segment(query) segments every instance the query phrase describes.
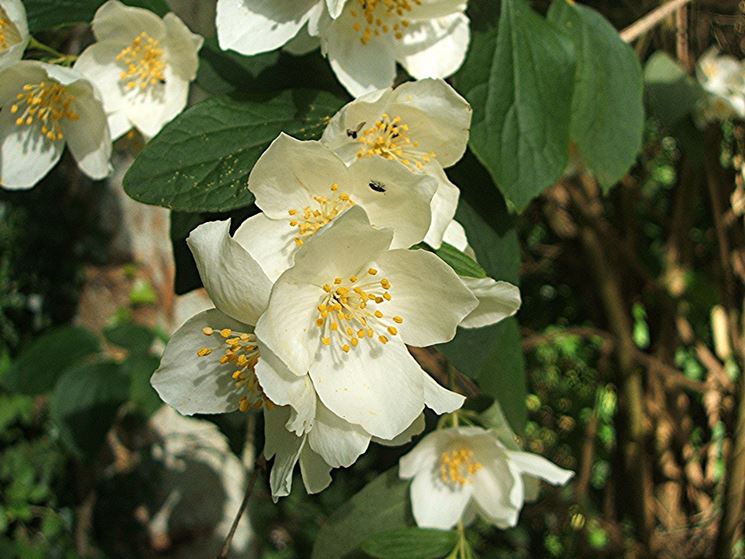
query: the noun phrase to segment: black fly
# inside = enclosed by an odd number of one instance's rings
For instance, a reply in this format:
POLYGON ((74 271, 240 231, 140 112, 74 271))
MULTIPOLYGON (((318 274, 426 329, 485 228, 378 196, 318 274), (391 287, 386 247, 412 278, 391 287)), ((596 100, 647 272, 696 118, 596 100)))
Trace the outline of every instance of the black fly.
POLYGON ((357 139, 359 133, 366 123, 366 122, 362 121, 364 122, 359 123, 356 128, 352 129, 347 129, 346 132, 347 136, 353 139, 357 139))
POLYGON ((386 189, 384 184, 378 181, 374 180, 370 180, 369 185, 370 189, 371 189, 376 192, 382 193, 386 192, 386 189))

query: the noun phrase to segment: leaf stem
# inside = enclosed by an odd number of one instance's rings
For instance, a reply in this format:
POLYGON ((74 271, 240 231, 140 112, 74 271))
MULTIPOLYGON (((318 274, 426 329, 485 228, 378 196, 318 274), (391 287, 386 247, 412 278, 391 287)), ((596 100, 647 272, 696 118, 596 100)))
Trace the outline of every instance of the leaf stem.
POLYGON ((73 54, 66 54, 59 51, 50 46, 43 43, 31 35, 28 47, 31 49, 37 50, 53 56, 55 57, 47 61, 49 64, 69 65, 73 63, 77 60, 78 56, 73 54))

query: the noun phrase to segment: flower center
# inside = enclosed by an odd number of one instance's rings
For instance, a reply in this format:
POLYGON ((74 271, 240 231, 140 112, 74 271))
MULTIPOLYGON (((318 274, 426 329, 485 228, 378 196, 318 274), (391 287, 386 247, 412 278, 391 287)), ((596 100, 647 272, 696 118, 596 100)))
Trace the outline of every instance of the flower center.
POLYGON ((338 184, 332 184, 330 188, 333 195, 331 198, 324 196, 314 196, 313 199, 317 205, 317 209, 307 205, 300 213, 297 209, 291 209, 287 212, 292 218, 289 222, 290 227, 297 228, 297 233, 294 240, 298 247, 302 245, 304 241, 304 237, 308 237, 313 235, 324 226, 329 223, 341 213, 355 204, 347 193, 343 192, 337 194, 338 188, 338 184))
POLYGON ((79 120, 79 116, 71 107, 75 97, 67 92, 64 86, 56 82, 44 81, 37 84, 25 84, 22 91, 16 95, 16 101, 11 107, 11 113, 20 115, 16 118, 16 126, 31 126, 37 123, 40 127, 41 133, 51 141, 59 141, 64 139, 64 134, 59 123, 65 119, 73 121, 79 120))
POLYGON ((433 152, 424 152, 418 149, 420 144, 409 136, 409 126, 403 122, 399 116, 391 117, 384 113, 380 119, 371 127, 363 131, 357 140, 362 145, 356 155, 357 158, 380 156, 387 159, 399 161, 411 170, 414 166, 418 171, 423 169, 426 164, 436 157, 433 152))
POLYGON ((410 13, 414 6, 421 5, 422 0, 357 0, 360 7, 351 9, 350 14, 355 20, 352 26, 355 31, 360 34, 360 40, 363 45, 368 44, 373 37, 379 37, 384 34, 392 33, 397 40, 402 39, 404 29, 410 25, 410 21, 405 18, 405 14, 410 13))
POLYGON ((462 487, 471 482, 470 477, 482 468, 482 464, 474 459, 472 450, 462 447, 443 452, 440 456, 440 468, 439 472, 441 481, 446 484, 452 487, 462 487))
POLYGON ((376 339, 382 344, 387 344, 390 336, 398 335, 398 329, 394 324, 402 324, 404 319, 400 316, 387 317, 379 308, 392 299, 390 282, 387 278, 377 279, 378 270, 370 267, 361 279, 354 274, 347 279, 336 277, 331 284, 326 284, 322 287, 327 294, 317 308, 319 312, 316 324, 321 333, 321 342, 325 345, 338 344, 344 352, 349 352, 352 347, 358 346, 360 340, 367 339, 371 340, 376 339))
POLYGON ((131 45, 123 49, 116 57, 116 61, 126 68, 120 74, 120 81, 130 90, 137 88, 141 91, 145 91, 151 86, 165 83, 164 72, 167 64, 163 61, 164 51, 159 41, 155 39, 145 32, 141 32, 133 41, 131 45))
POLYGON ((0 52, 4 52, 12 46, 20 42, 21 37, 15 25, 11 22, 4 9, 0 6, 0 52))
MULTIPOLYGON (((223 354, 220 358, 220 364, 229 365, 233 371, 231 375, 235 390, 242 393, 239 403, 239 410, 244 413, 251 409, 259 409, 265 406, 271 409, 273 404, 264 394, 258 382, 254 369, 259 359, 259 354, 255 335, 251 333, 236 332, 228 328, 217 330, 207 326, 201 330, 204 335, 209 337, 214 336, 222 338, 224 343, 223 354)), ((213 353, 213 348, 203 347, 196 352, 199 357, 207 357, 213 353)))

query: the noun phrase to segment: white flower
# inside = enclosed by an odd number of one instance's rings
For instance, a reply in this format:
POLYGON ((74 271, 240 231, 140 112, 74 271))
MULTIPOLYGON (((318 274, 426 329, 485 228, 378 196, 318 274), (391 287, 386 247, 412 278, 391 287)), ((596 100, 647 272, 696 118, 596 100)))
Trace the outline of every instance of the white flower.
POLYGON ((323 14, 318 25, 322 50, 326 54, 337 77, 354 97, 393 85, 396 74, 396 62, 400 63, 410 75, 417 79, 428 78, 444 78, 453 74, 464 61, 470 38, 469 20, 465 14, 467 0, 347 0, 342 12, 335 20, 323 14))
MULTIPOLYGON (((426 346, 451 340, 461 320, 476 306, 477 302, 451 269, 434 255, 422 250, 390 249, 394 234, 389 230, 372 228, 363 210, 353 207, 305 243, 295 256, 294 266, 282 274, 273 287, 268 306, 255 327, 261 349, 265 346, 298 377, 309 376, 318 398, 331 412, 377 437, 391 440, 406 429, 422 411, 425 404, 439 413, 460 407, 464 398, 441 387, 425 373, 409 353, 405 345, 426 346)), ((265 361, 261 359, 256 368, 262 385, 268 390, 271 383, 262 371, 265 361)))
POLYGON ((337 17, 347 0, 217 0, 216 25, 219 45, 224 50, 233 50, 245 55, 252 55, 273 50, 283 46, 299 35, 303 27, 310 23, 310 27, 316 29, 319 17, 326 8, 332 17, 337 17))
POLYGON ((30 38, 26 16, 26 12, 21 0, 0 0, 0 68, 19 61, 22 57, 30 38))
POLYGON ((696 70, 697 77, 702 86, 707 93, 707 98, 700 104, 696 118, 702 124, 713 121, 721 121, 734 117, 745 118, 745 68, 742 63, 733 57, 719 54, 717 48, 710 48, 699 60, 696 70))
POLYGON ((151 383, 164 401, 186 415, 197 413, 220 413, 264 408, 267 434, 266 458, 275 458, 270 480, 274 498, 289 494, 294 466, 299 460, 306 488, 310 492, 320 492, 331 482, 330 469, 351 466, 367 448, 371 440, 385 444, 401 444, 424 428, 421 417, 415 419, 407 429, 392 440, 378 440, 359 426, 346 422, 327 409, 318 399, 309 377, 295 375, 269 350, 259 344, 253 327, 268 302, 271 284, 259 266, 229 232, 229 221, 204 223, 191 233, 188 240, 203 282, 216 308, 196 314, 173 334, 163 354, 160 366, 151 379, 151 383))
POLYGON ((59 160, 66 144, 83 172, 93 179, 101 179, 107 176, 110 170, 111 141, 102 104, 93 86, 77 72, 66 68, 33 61, 20 61, 0 71, 0 183, 3 187, 13 189, 30 188, 43 178, 59 160))
POLYGON ((97 42, 85 49, 73 67, 90 79, 101 91, 113 138, 116 139, 135 126, 147 139, 153 136, 186 106, 190 81, 195 80, 198 63, 198 52, 203 42, 202 37, 192 33, 175 14, 169 13, 162 19, 146 9, 126 6, 117 0, 109 0, 96 11, 92 26, 97 42))
POLYGON ((399 474, 402 479, 413 479, 410 490, 414 518, 420 527, 450 529, 460 520, 469 523, 477 513, 485 520, 501 528, 515 526, 526 495, 526 484, 530 478, 539 478, 556 485, 564 484, 573 476, 573 472, 562 469, 539 455, 507 448, 498 438, 497 433, 477 427, 461 427, 434 431, 426 436, 415 448, 400 460, 399 474))
MULTIPOLYGON (((521 296, 518 288, 510 283, 502 281, 497 281, 490 277, 480 278, 458 276, 464 284, 478 300, 478 305, 459 325, 464 328, 479 328, 497 323, 515 314, 521 305, 521 296)), ((465 231, 461 224, 453 219, 443 235, 443 241, 469 256, 476 262, 475 253, 469 245, 465 231)))
POLYGON ((430 226, 430 202, 435 190, 435 181, 424 175, 413 175, 400 166, 380 159, 360 161, 348 167, 329 149, 315 141, 300 141, 282 134, 272 144, 257 162, 249 177, 248 186, 255 196, 257 205, 264 212, 246 220, 236 233, 236 237, 262 266, 272 281, 292 265, 297 248, 324 226, 355 205, 362 206, 374 226, 389 227, 394 230, 393 248, 407 248, 421 241, 430 226))
POLYGON ((381 158, 396 161, 415 174, 427 174, 437 179, 437 190, 431 204, 432 222, 425 240, 432 247, 439 248, 443 233, 455 214, 459 196, 459 189, 449 181, 443 170, 459 161, 466 150, 472 113, 471 107, 455 90, 442 80, 426 79, 370 93, 346 105, 330 121, 323 134, 321 141, 334 151, 348 164, 358 160, 381 158))

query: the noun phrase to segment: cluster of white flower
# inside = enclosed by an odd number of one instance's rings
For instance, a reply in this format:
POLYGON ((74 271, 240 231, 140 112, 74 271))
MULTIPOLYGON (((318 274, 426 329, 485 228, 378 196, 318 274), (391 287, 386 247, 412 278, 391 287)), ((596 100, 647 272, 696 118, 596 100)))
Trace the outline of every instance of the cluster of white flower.
POLYGON ((697 121, 702 125, 714 121, 721 121, 733 118, 745 118, 745 66, 743 62, 729 55, 721 55, 716 48, 711 48, 699 60, 696 70, 697 77, 706 94, 699 106, 696 116, 697 121))
POLYGON ((307 52, 320 45, 338 79, 352 95, 357 96, 391 86, 394 82, 398 61, 414 79, 445 78, 454 73, 463 63, 470 39, 469 21, 465 13, 467 0, 218 0, 216 21, 220 47, 248 55, 274 50, 284 45, 293 53, 307 52))
MULTIPOLYGON (((424 241, 436 248, 445 240, 469 252, 463 228, 453 220, 459 192, 442 170, 460 160, 467 146, 471 107, 444 81, 427 79, 372 93, 345 106, 330 120, 320 141, 301 141, 281 134, 259 159, 247 182, 262 213, 248 219, 231 235, 228 221, 203 223, 187 239, 215 308, 196 315, 174 334, 151 381, 163 399, 184 414, 264 409, 266 436, 265 457, 275 458, 269 482, 275 499, 290 492, 294 467, 298 462, 307 492, 317 493, 331 484, 330 469, 350 466, 366 451, 371 441, 387 445, 402 445, 422 431, 424 406, 439 414, 458 411, 465 399, 435 382, 411 356, 406 346, 424 347, 452 340, 457 328, 491 325, 515 313, 520 305, 519 290, 506 282, 460 277, 431 251, 409 248, 424 241)), ((507 452, 495 438, 487 449, 488 432, 474 429, 439 431, 428 436, 402 464, 402 477, 417 476, 412 486, 417 521, 423 526, 443 526, 448 523, 424 513, 440 495, 451 519, 460 517, 471 493, 469 477, 489 491, 478 498, 489 502, 484 514, 504 526, 514 522, 523 500, 521 475, 537 475, 554 482, 564 482, 568 475, 544 460, 519 452, 507 452), (461 509, 452 509, 447 498, 465 499, 461 509), (434 467, 428 460, 436 447, 440 462, 434 467)))
POLYGON ((48 62, 21 59, 30 41, 24 7, 20 0, 0 0, 0 185, 9 189, 31 188, 55 166, 67 145, 83 173, 94 179, 102 179, 109 175, 112 142, 134 127, 147 138, 154 135, 186 106, 189 83, 196 77, 197 54, 203 38, 190 32, 179 18, 170 13, 162 19, 146 9, 125 6, 117 0, 109 0, 97 11, 92 25, 97 41, 78 57, 62 55, 48 62))
MULTIPOLYGON (((426 347, 452 340, 458 327, 475 328, 494 324, 514 314, 521 304, 517 287, 491 278, 461 277, 434 252, 446 243, 475 259, 462 226, 454 220, 460 192, 443 170, 461 160, 468 142, 472 108, 443 80, 462 64, 469 39, 466 0, 217 0, 217 26, 220 45, 249 55, 283 46, 300 53, 319 44, 341 82, 358 97, 330 119, 319 141, 302 141, 280 133, 252 169, 247 185, 262 212, 248 219, 231 236, 229 220, 204 223, 192 232, 187 241, 214 307, 191 318, 171 338, 151 382, 164 401, 183 414, 262 410, 266 424, 265 458, 274 460, 269 482, 274 499, 289 494, 297 462, 307 491, 315 494, 331 484, 331 469, 352 466, 372 442, 401 446, 424 429, 424 408, 450 415, 452 428, 432 432, 401 463, 400 476, 410 478, 414 515, 419 525, 447 528, 478 513, 499 527, 514 525, 525 497, 535 493, 529 475, 562 484, 572 475, 541 458, 519 450, 493 430, 456 426, 464 397, 438 384, 410 354, 407 346, 426 347), (392 89, 397 61, 418 80, 392 89)), ((96 41, 78 56, 63 55, 48 61, 21 60, 28 45, 45 48, 30 37, 20 0, 0 0, 0 184, 7 188, 29 188, 57 163, 67 143, 82 172, 97 180, 110 173, 111 142, 133 128, 149 139, 186 106, 189 84, 195 78, 202 38, 194 34, 172 13, 162 19, 149 11, 109 0, 97 11, 92 26, 96 41)))

